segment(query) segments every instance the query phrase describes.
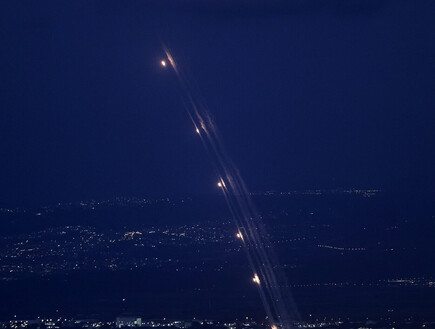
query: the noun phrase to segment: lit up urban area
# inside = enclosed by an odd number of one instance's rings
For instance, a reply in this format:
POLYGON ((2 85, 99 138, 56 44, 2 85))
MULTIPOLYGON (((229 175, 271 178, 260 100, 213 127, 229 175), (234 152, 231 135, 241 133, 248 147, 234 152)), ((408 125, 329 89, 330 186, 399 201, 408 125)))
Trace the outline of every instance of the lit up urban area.
MULTIPOLYGON (((96 328, 142 327, 242 329, 270 327, 265 315, 235 226, 220 196, 199 197, 177 198, 171 197, 155 199, 122 197, 110 200, 63 203, 36 208, 1 208, 2 230, 0 245, 1 328, 8 329, 96 328)), ((433 214, 398 209, 393 219, 382 211, 382 205, 391 198, 379 190, 326 190, 252 193, 267 229, 269 241, 279 257, 281 270, 285 273, 299 313, 292 325, 296 328, 435 328, 435 272, 431 260, 435 247, 433 239, 425 233, 426 218, 433 218, 433 214)))

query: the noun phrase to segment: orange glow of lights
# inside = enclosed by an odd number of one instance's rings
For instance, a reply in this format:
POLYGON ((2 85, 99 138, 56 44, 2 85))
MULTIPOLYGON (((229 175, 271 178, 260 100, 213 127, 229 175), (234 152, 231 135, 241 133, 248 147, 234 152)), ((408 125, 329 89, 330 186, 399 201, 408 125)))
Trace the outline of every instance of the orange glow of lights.
POLYGON ((238 238, 242 240, 243 242, 244 240, 242 233, 240 231, 236 234, 237 238, 238 238))
POLYGON ((255 274, 253 280, 252 278, 253 282, 255 282, 256 284, 260 284, 260 280, 257 274, 255 274))
POLYGON ((165 60, 163 60, 159 63, 164 67, 166 67, 166 65, 167 65, 165 60))

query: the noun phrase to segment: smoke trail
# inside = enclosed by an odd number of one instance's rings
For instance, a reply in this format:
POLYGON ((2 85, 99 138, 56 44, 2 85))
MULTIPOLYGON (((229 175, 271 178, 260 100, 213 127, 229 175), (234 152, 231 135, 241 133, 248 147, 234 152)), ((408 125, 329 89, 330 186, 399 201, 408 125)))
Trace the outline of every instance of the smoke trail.
POLYGON ((280 267, 264 226, 260 215, 252 201, 244 181, 237 168, 227 153, 221 139, 216 125, 211 114, 199 96, 198 92, 184 74, 167 47, 163 46, 167 58, 178 79, 185 98, 185 108, 188 115, 201 139, 205 149, 212 161, 218 180, 218 184, 222 191, 233 219, 237 228, 237 234, 243 245, 253 276, 252 280, 256 284, 266 313, 272 328, 288 329, 292 327, 292 322, 299 319, 297 309, 290 292, 286 278, 280 267))

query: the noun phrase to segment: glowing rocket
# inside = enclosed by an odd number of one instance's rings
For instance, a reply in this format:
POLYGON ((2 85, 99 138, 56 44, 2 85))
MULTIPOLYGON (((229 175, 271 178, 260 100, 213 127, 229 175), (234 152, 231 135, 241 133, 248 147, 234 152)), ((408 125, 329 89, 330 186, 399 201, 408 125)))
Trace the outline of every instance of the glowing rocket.
POLYGON ((252 280, 254 281, 252 282, 254 282, 259 285, 260 285, 260 280, 257 274, 255 274, 252 280))

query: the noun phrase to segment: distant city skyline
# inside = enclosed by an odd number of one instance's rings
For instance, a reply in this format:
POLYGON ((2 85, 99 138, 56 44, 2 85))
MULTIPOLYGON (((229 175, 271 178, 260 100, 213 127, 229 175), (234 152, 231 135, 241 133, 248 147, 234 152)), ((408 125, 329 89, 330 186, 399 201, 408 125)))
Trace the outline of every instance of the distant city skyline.
MULTIPOLYGON (((222 197, 215 195, 207 198, 171 198, 154 199, 121 198, 101 201, 93 200, 61 204, 32 209, 0 209, 0 319, 11 319, 15 313, 19 319, 47 315, 56 310, 59 316, 114 317, 125 312, 141 314, 146 318, 163 316, 224 318, 247 315, 265 318, 265 314, 236 228, 222 197)), ((364 315, 379 319, 383 317, 433 319, 435 272, 431 259, 435 246, 433 238, 433 209, 420 209, 402 201, 385 192, 346 190, 337 192, 266 193, 253 196, 267 229, 270 245, 275 249, 304 321, 322 315, 360 318, 364 315)))

